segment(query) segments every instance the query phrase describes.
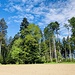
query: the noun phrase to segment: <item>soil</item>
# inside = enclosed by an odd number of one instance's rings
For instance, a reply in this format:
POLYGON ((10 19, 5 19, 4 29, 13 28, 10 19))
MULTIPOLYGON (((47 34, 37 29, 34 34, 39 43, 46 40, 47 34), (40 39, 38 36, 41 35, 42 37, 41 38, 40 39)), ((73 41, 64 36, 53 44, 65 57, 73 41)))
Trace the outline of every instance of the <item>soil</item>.
POLYGON ((75 75, 75 64, 30 64, 28 65, 0 65, 0 75, 75 75))

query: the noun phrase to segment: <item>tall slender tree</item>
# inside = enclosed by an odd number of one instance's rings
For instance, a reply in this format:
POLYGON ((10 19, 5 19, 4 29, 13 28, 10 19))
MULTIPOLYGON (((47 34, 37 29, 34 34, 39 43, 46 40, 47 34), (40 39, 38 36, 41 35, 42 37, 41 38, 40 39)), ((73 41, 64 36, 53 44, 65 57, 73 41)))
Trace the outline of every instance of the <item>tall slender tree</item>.
POLYGON ((60 28, 59 29, 60 24, 56 21, 55 22, 56 25, 54 26, 56 27, 55 32, 57 36, 56 42, 57 40, 57 46, 56 44, 57 47, 56 48, 58 52, 58 60, 59 62, 61 57, 60 44, 60 40, 58 34, 59 36, 59 32, 60 28))
MULTIPOLYGON (((51 48, 50 43, 50 39, 53 39, 53 44, 54 48, 53 46, 54 50, 54 56, 57 63, 57 55, 56 51, 55 38, 55 34, 56 32, 58 36, 59 25, 57 21, 55 22, 51 22, 44 30, 45 36, 48 40, 49 38, 49 45, 50 49, 49 47, 50 51, 50 55, 51 53, 51 48)), ((51 58, 51 55, 50 56, 51 58)))
POLYGON ((69 22, 72 29, 71 28, 72 32, 72 39, 74 43, 75 46, 75 17, 73 17, 67 21, 69 22))
POLYGON ((57 33, 58 35, 59 26, 58 22, 52 22, 50 23, 51 29, 51 30, 53 34, 52 36, 53 40, 54 52, 55 58, 57 63, 57 54, 56 50, 55 37, 55 33, 57 33))
POLYGON ((64 37, 62 41, 63 45, 62 43, 63 46, 64 56, 67 62, 67 54, 66 45, 67 43, 65 38, 64 37))
POLYGON ((0 57, 1 55, 1 50, 2 40, 5 36, 7 32, 7 26, 5 21, 3 17, 0 21, 0 57))
POLYGON ((72 59, 71 51, 70 40, 70 25, 66 24, 64 25, 65 27, 68 31, 68 42, 69 46, 68 44, 69 48, 69 50, 70 62, 72 59))
POLYGON ((45 26, 44 32, 45 40, 49 40, 49 44, 48 42, 49 46, 48 44, 49 48, 49 54, 50 60, 52 63, 52 55, 50 54, 52 54, 51 50, 52 52, 51 48, 51 44, 52 32, 50 29, 50 28, 49 24, 46 28, 45 26))

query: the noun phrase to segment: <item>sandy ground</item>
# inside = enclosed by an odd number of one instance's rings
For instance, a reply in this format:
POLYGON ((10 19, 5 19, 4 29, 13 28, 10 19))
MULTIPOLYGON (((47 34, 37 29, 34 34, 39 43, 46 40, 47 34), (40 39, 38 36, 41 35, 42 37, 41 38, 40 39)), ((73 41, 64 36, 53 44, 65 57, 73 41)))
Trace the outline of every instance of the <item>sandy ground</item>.
POLYGON ((33 65, 0 65, 0 75, 75 75, 75 64, 35 64, 33 65))

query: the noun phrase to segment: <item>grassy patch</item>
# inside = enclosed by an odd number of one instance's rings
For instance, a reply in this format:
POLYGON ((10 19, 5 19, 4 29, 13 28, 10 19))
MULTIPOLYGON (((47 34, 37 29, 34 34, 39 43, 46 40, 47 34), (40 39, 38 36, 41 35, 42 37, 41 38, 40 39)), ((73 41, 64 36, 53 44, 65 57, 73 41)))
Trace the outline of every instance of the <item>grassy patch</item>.
POLYGON ((75 64, 75 62, 63 62, 59 63, 53 62, 49 62, 51 63, 43 63, 46 64, 75 64))

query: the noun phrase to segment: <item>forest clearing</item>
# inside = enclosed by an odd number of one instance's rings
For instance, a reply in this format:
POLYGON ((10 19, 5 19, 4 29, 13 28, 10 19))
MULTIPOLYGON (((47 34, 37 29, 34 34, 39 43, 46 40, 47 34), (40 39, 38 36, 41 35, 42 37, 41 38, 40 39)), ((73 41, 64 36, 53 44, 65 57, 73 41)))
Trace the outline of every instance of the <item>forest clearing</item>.
POLYGON ((29 64, 31 65, 27 64, 29 65, 1 65, 0 68, 0 75, 75 75, 75 64, 29 64))

